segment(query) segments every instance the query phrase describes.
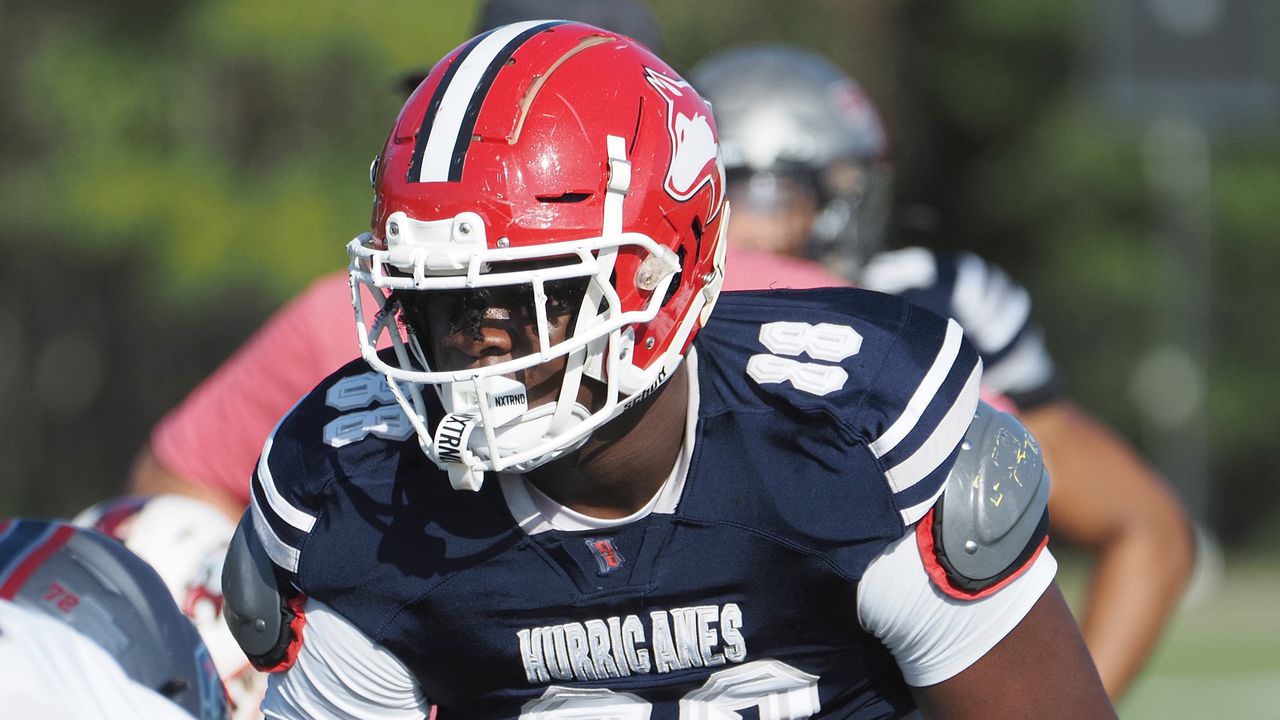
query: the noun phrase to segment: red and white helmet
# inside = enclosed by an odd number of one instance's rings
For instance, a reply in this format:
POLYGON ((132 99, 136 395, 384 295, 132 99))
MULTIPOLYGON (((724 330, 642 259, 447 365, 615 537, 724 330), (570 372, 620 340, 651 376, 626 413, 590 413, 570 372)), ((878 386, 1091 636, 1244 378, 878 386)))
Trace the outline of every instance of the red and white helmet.
POLYGON ((576 448, 599 426, 621 413, 671 376, 714 303, 723 280, 724 179, 715 126, 709 108, 694 89, 649 50, 626 37, 581 23, 535 21, 502 26, 463 44, 436 65, 404 106, 374 166, 375 204, 371 230, 348 244, 353 293, 363 357, 386 377, 427 455, 448 472, 455 488, 478 489, 484 471, 526 471, 576 448), (486 290, 516 288, 531 298, 540 342, 536 351, 479 368, 452 371, 432 368, 426 341, 395 319, 412 293, 486 290), (557 401, 530 408, 518 372, 563 357, 566 367, 557 401), (547 297, 576 279, 577 293, 568 293, 574 313, 567 339, 553 344, 548 334, 547 297), (603 387, 604 402, 588 409, 576 400, 585 377, 603 387), (444 415, 431 418, 420 390, 427 385, 439 392, 444 415), (363 322, 364 287, 383 310, 372 324, 363 322), (375 349, 384 332, 391 336, 392 350, 380 357, 375 349))

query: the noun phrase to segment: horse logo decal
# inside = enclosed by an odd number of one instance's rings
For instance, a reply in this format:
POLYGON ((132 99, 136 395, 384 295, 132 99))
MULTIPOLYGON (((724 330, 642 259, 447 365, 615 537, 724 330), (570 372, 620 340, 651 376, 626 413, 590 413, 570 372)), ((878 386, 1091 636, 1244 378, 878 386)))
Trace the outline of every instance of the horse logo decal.
POLYGON ((667 103, 667 125, 671 143, 671 158, 664 184, 665 191, 679 201, 688 201, 708 183, 712 186, 711 211, 708 222, 719 213, 725 182, 725 173, 710 117, 703 112, 694 89, 684 80, 670 77, 652 68, 646 68, 646 78, 667 103))

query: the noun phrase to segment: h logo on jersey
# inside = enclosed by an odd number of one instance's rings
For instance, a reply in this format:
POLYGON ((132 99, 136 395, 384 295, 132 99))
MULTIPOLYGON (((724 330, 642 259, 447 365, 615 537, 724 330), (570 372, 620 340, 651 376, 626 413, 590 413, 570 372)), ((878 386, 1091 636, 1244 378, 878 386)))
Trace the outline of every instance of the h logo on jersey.
POLYGON ((584 541, 597 560, 600 575, 607 575, 623 565, 624 559, 614 546, 610 539, 590 538, 584 541))
POLYGON ((696 92, 686 81, 670 77, 651 68, 646 68, 646 78, 667 103, 667 126, 671 142, 671 159, 663 187, 672 197, 683 202, 691 198, 708 182, 712 187, 712 211, 706 221, 714 219, 719 211, 725 183, 724 168, 719 155, 718 146, 710 117, 699 111, 696 92))

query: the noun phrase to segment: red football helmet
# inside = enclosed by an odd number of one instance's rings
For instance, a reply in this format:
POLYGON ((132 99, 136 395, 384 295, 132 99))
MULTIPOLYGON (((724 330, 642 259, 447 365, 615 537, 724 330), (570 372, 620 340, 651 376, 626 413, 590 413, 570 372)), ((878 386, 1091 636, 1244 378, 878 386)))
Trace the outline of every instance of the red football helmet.
POLYGON ((455 488, 478 489, 484 470, 526 471, 580 446, 594 429, 624 411, 671 376, 713 306, 723 280, 724 176, 711 110, 691 87, 648 49, 623 36, 577 22, 535 21, 504 26, 470 40, 437 63, 403 108, 372 171, 376 194, 371 231, 349 243, 353 294, 363 357, 383 374, 414 427, 425 452, 449 474, 455 488), (533 351, 477 368, 433 368, 427 339, 406 312, 414 302, 457 302, 459 295, 516 290, 530 301, 539 341, 533 351), (566 364, 557 400, 530 408, 519 372, 552 360, 566 364), (567 338, 551 338, 547 307, 558 300, 571 305, 567 338), (438 390, 446 414, 428 421, 420 389, 428 384, 438 390), (586 408, 578 399, 584 376, 603 389, 603 399, 586 408), (363 287, 383 307, 368 327, 362 319, 363 287), (384 358, 375 349, 384 331, 393 347, 384 358))

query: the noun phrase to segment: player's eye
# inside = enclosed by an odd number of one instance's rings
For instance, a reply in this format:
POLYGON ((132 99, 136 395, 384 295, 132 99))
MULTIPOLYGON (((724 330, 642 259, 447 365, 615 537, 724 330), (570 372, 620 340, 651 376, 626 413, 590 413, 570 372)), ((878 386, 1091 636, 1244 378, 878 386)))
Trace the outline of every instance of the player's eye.
MULTIPOLYGON (((427 337, 433 332, 478 334, 487 316, 526 324, 532 324, 537 316, 532 285, 525 283, 517 285, 489 288, 429 291, 407 291, 396 294, 400 307, 400 323, 421 337, 427 337)), ((553 322, 567 314, 575 314, 584 298, 588 280, 583 277, 548 281, 544 287, 547 297, 546 315, 553 322)))
POLYGON ((567 313, 576 313, 580 307, 587 288, 588 278, 569 278, 547 282, 545 289, 548 300, 548 314, 561 315, 567 313))
POLYGON ((474 334, 479 332, 486 311, 494 302, 494 294, 489 288, 427 291, 408 291, 398 292, 395 297, 400 307, 399 317, 401 324, 422 338, 429 337, 434 333, 441 332, 451 335, 464 332, 474 334))

